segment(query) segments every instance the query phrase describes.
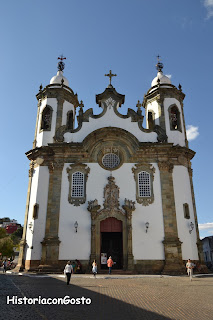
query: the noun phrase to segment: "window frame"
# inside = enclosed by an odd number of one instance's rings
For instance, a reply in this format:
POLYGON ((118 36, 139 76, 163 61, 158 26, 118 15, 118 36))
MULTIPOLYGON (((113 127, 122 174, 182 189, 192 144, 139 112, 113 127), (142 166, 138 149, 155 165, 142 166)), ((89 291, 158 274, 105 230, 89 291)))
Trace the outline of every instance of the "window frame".
POLYGON ((153 203, 154 201, 154 194, 153 185, 155 169, 152 164, 136 164, 135 167, 132 168, 132 172, 133 172, 136 184, 136 198, 137 202, 143 205, 143 206, 147 206, 153 203), (139 180, 139 175, 141 172, 145 172, 150 175, 149 176, 150 194, 150 196, 142 196, 140 195, 139 180))
POLYGON ((78 206, 86 202, 86 184, 88 177, 89 171, 90 173, 90 168, 85 164, 81 163, 77 163, 75 164, 71 164, 67 169, 69 185, 68 197, 68 201, 69 203, 75 205, 73 206, 78 206), (83 176, 83 195, 81 196, 73 196, 73 175, 78 172, 80 172, 83 176))

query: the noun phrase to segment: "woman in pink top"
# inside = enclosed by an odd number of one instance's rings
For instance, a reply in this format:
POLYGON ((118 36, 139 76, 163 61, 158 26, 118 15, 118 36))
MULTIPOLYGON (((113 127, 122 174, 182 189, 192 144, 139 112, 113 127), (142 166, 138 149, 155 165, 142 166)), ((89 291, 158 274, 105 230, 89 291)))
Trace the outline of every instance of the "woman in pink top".
POLYGON ((109 268, 109 274, 111 274, 111 270, 114 263, 111 256, 110 256, 108 260, 107 261, 107 265, 109 268))

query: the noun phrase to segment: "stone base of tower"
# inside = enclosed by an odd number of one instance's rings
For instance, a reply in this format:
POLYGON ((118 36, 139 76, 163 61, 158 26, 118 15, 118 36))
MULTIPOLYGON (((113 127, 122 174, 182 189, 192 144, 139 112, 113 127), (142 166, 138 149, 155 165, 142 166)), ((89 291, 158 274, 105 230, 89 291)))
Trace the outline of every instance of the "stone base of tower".
POLYGON ((180 263, 170 262, 166 262, 163 269, 161 274, 164 275, 179 275, 186 274, 186 269, 184 265, 180 263))

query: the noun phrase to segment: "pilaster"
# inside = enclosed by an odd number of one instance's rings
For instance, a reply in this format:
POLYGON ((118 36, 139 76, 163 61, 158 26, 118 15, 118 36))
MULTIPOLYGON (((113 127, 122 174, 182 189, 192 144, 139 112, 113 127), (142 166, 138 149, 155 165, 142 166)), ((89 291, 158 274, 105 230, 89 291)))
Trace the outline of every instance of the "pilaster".
POLYGON ((181 243, 178 237, 176 214, 175 201, 173 183, 173 178, 172 174, 173 170, 173 164, 168 161, 158 161, 158 166, 160 170, 161 189, 162 197, 162 202, 164 225, 164 231, 165 237, 163 242, 164 246, 165 258, 165 263, 164 268, 162 274, 179 274, 185 272, 185 269, 182 263, 182 256, 181 243))
POLYGON ((62 178, 62 171, 64 164, 63 160, 57 160, 49 163, 49 185, 48 202, 46 220, 45 236, 42 242, 42 252, 41 265, 47 265, 54 266, 58 264, 59 251, 59 247, 60 241, 58 237, 59 222, 60 208, 61 186, 62 178))

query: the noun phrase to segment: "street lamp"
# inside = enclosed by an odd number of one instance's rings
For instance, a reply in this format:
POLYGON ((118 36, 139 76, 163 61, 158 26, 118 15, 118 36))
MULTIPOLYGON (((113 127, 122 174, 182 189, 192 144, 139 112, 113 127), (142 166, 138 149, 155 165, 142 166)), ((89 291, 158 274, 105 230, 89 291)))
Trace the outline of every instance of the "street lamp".
POLYGON ((191 234, 194 228, 194 224, 191 222, 189 226, 190 227, 189 232, 191 234))
POLYGON ((149 224, 149 222, 147 222, 145 223, 146 229, 146 234, 148 232, 149 224))
POLYGON ((77 220, 74 225, 76 233, 77 233, 78 224, 77 220))

